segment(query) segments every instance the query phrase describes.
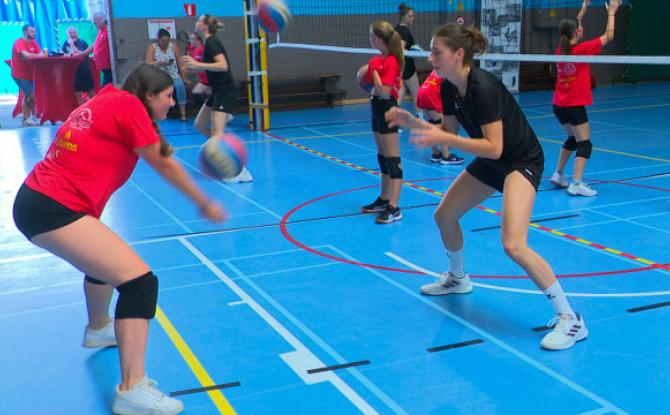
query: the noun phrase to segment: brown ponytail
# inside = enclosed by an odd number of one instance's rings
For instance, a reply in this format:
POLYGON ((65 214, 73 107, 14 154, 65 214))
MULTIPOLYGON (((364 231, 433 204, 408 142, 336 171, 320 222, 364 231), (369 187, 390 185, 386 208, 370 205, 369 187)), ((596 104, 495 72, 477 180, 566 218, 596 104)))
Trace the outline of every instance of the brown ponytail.
POLYGON ((413 11, 413 9, 405 4, 406 3, 401 3, 398 8, 399 12, 399 15, 402 21, 407 14, 411 11, 413 11))
POLYGON ((575 36, 575 32, 578 26, 578 22, 574 19, 567 18, 562 20, 559 25, 560 38, 559 47, 562 54, 566 55, 571 54, 572 45, 572 41, 575 36))
POLYGON ((484 53, 487 47, 487 41, 485 36, 478 29, 473 26, 466 28, 455 23, 448 23, 439 27, 435 33, 434 37, 439 38, 443 41, 445 45, 454 51, 462 48, 464 52, 463 64, 468 65, 472 62, 474 55, 484 53))
POLYGON ((202 16, 204 20, 204 22, 207 27, 208 32, 212 35, 215 35, 220 28, 221 30, 224 26, 217 18, 211 15, 206 14, 202 16))
POLYGON ((156 67, 145 62, 139 62, 128 75, 125 80, 122 89, 136 96, 143 104, 148 114, 152 121, 154 128, 160 139, 160 152, 162 156, 167 157, 174 153, 170 144, 163 135, 158 125, 153 118, 153 112, 147 100, 147 94, 157 94, 165 90, 173 85, 173 81, 169 74, 156 67))
POLYGON ((371 27, 373 34, 382 40, 388 49, 390 54, 395 57, 398 62, 401 74, 403 72, 405 63, 402 42, 399 34, 396 32, 391 24, 385 21, 380 20, 373 23, 371 27))

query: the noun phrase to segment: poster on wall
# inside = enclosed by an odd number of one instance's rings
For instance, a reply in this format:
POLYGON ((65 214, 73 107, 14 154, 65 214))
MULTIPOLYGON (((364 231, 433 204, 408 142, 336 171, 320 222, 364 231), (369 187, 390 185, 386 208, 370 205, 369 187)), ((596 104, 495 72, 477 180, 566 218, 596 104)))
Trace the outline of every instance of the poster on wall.
MULTIPOLYGON (((489 43, 488 53, 520 53, 522 6, 523 0, 481 0, 481 29, 489 43)), ((519 61, 500 61, 483 59, 481 63, 481 67, 494 74, 503 81, 510 92, 518 92, 519 74, 519 61)))
POLYGON ((148 27, 148 39, 156 39, 159 30, 163 29, 167 30, 170 34, 170 38, 176 38, 176 27, 175 20, 163 19, 147 19, 148 27))

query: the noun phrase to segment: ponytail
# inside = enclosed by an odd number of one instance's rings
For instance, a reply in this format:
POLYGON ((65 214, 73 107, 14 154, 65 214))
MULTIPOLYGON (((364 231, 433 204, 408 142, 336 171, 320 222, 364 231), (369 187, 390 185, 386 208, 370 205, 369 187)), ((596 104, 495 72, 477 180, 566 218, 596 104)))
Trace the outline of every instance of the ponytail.
POLYGON ((372 24, 371 29, 373 34, 382 40, 388 49, 390 54, 395 57, 398 62, 401 74, 403 72, 405 60, 404 57, 404 53, 400 36, 388 22, 379 20, 372 24))
POLYGON ((560 22, 559 27, 560 36, 559 47, 562 55, 566 55, 571 54, 572 45, 572 41, 575 35, 575 32, 578 26, 578 22, 573 19, 564 19, 560 22))
POLYGON ((205 14, 203 16, 205 24, 207 27, 208 31, 211 35, 215 35, 217 31, 223 28, 224 24, 221 22, 215 17, 211 15, 205 14))
POLYGON ((398 8, 401 21, 404 19, 407 14, 411 11, 413 11, 413 9, 405 4, 406 3, 401 3, 398 8))
POLYGON ((473 26, 466 28, 455 23, 448 23, 439 27, 435 33, 434 37, 439 38, 443 41, 445 45, 454 51, 462 48, 464 52, 463 64, 468 65, 472 62, 474 55, 484 53, 488 45, 486 37, 478 29, 473 26))

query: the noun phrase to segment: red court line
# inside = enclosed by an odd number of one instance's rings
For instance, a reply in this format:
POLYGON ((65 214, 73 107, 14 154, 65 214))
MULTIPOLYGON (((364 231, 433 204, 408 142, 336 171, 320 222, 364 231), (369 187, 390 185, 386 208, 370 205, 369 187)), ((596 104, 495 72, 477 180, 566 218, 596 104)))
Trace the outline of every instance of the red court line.
MULTIPOLYGON (((562 232, 531 222, 529 226, 557 236, 565 238, 578 243, 584 245, 645 264, 646 266, 636 270, 643 270, 655 268, 669 269, 666 265, 660 264, 650 260, 630 254, 562 232)), ((267 135, 287 144, 299 149, 318 156, 355 169, 379 176, 380 173, 310 148, 272 133, 264 132, 267 135)), ((302 248, 308 251, 331 259, 340 260, 336 257, 329 254, 321 253, 301 243, 291 236, 286 229, 285 220, 298 210, 303 207, 318 200, 335 195, 325 195, 297 206, 289 211, 282 219, 280 227, 283 234, 289 241, 302 248)), ((403 181, 404 186, 415 188, 430 194, 443 197, 444 193, 407 181, 403 181)), ((375 266, 370 264, 358 263, 354 261, 345 260, 343 261, 362 266, 370 266, 374 268, 410 273, 417 273, 406 270, 401 271, 397 268, 391 267, 375 266)), ((477 204, 476 209, 478 209, 501 217, 501 212, 477 204)), ((335 194, 345 193, 347 191, 340 191, 335 194)))

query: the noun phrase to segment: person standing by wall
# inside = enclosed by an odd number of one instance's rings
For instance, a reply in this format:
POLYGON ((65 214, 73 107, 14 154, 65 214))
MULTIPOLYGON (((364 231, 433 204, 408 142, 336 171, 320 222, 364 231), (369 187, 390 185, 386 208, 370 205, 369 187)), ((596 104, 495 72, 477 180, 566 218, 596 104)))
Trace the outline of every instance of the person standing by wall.
POLYGON ((22 125, 26 126, 39 125, 38 121, 34 119, 35 103, 33 76, 33 68, 29 61, 30 58, 41 56, 39 44, 35 41, 36 31, 32 25, 27 24, 23 26, 23 36, 15 41, 12 48, 11 71, 11 75, 23 94, 22 111, 23 118, 22 125))
MULTIPOLYGON (((396 25, 394 29, 400 36, 404 50, 422 51, 421 47, 417 45, 411 32, 409 27, 413 24, 415 18, 415 14, 413 9, 402 2, 399 7, 400 22, 396 25)), ((399 102, 403 100, 406 90, 410 93, 413 99, 414 113, 418 114, 421 112, 417 105, 417 95, 419 87, 419 82, 414 59, 410 57, 405 57, 405 64, 402 76, 403 82, 403 87, 400 92, 399 97, 399 102)))
POLYGON ((101 87, 113 82, 112 75, 110 50, 109 48, 108 25, 107 17, 102 13, 95 13, 93 16, 93 24, 97 27, 98 31, 95 42, 85 50, 77 54, 77 56, 82 55, 88 56, 92 52, 96 68, 102 72, 101 87))
MULTIPOLYGON (((83 55, 83 61, 78 68, 75 74, 74 89, 78 105, 81 105, 85 102, 83 94, 85 92, 88 99, 92 98, 95 94, 95 87, 90 67, 88 55, 83 55)), ((62 47, 63 52, 67 54, 74 55, 87 49, 88 45, 86 41, 78 37, 78 32, 74 27, 70 26, 67 30, 68 39, 64 43, 62 47)))

